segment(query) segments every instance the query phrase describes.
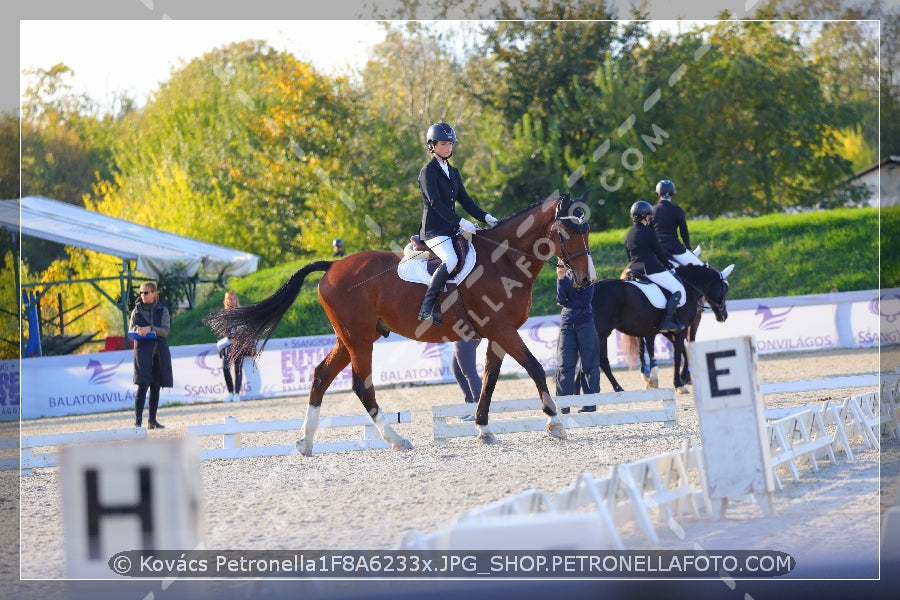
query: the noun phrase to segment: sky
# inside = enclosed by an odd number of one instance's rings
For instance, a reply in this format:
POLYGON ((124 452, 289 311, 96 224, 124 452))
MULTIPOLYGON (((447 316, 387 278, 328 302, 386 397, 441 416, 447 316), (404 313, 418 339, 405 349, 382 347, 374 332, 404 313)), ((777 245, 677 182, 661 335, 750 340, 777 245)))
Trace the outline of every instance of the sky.
POLYGON ((372 47, 384 38, 383 28, 375 21, 354 20, 332 21, 308 21, 292 20, 258 21, 140 20, 112 21, 108 20, 66 21, 20 21, 20 69, 46 69, 63 62, 75 72, 69 82, 76 93, 85 93, 103 107, 108 107, 116 95, 128 94, 142 107, 150 94, 176 70, 191 60, 226 44, 253 39, 263 39, 278 50, 289 51, 301 60, 306 60, 325 73, 348 72, 350 68, 363 66, 372 47))
POLYGON ((290 52, 299 59, 308 61, 323 73, 346 72, 364 66, 371 49, 384 38, 384 29, 377 21, 371 20, 105 20, 20 20, 19 47, 20 83, 23 90, 28 82, 20 72, 29 69, 47 69, 64 62, 74 73, 67 81, 76 93, 85 93, 105 110, 114 107, 116 96, 128 95, 143 107, 149 95, 176 70, 191 60, 229 43, 255 39, 265 40, 276 49, 290 52))

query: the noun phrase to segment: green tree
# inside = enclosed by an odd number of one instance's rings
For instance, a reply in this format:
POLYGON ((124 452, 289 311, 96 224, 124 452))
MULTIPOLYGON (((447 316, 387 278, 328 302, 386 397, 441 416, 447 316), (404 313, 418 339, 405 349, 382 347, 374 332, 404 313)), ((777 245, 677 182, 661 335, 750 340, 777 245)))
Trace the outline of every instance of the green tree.
POLYGON ((714 216, 729 213, 767 213, 791 206, 812 204, 851 172, 850 163, 840 156, 831 126, 836 108, 823 94, 819 70, 807 58, 797 41, 780 36, 772 22, 720 22, 709 31, 696 31, 677 38, 676 45, 658 44, 643 67, 646 74, 655 74, 660 88, 685 65, 659 114, 659 126, 669 134, 669 144, 654 156, 653 169, 681 183, 681 203, 691 214, 714 216))
POLYGON ((346 137, 348 114, 344 107, 344 84, 319 75, 310 66, 259 41, 246 41, 221 47, 179 68, 158 90, 144 109, 127 120, 127 129, 117 145, 118 175, 96 186, 91 207, 103 213, 258 254, 269 264, 303 253, 308 246, 302 234, 310 219, 306 205, 322 174, 329 175, 339 170, 346 137))

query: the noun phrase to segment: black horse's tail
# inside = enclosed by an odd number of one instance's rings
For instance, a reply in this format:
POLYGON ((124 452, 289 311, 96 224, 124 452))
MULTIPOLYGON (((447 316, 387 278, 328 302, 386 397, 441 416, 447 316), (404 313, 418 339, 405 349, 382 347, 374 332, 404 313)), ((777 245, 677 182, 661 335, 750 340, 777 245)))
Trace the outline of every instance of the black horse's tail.
POLYGON ((231 344, 229 354, 231 361, 235 362, 247 356, 257 358, 277 326, 298 295, 306 276, 315 271, 327 271, 334 263, 330 261, 317 261, 302 267, 277 291, 269 297, 255 304, 222 310, 204 317, 203 322, 211 328, 218 336, 230 338, 231 344), (258 340, 262 340, 262 344, 257 347, 258 340))
POLYGON ((630 369, 636 368, 640 363, 640 355, 642 350, 640 346, 643 339, 635 336, 627 335, 623 335, 624 340, 623 347, 627 363, 630 369))

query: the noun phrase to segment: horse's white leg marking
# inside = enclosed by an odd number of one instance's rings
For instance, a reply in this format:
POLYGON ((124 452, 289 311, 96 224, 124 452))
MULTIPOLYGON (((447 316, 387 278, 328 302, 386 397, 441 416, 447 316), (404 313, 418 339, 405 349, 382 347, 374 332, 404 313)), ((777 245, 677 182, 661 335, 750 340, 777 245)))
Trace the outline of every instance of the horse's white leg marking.
POLYGON ((567 434, 564 426, 559 416, 556 402, 550 394, 545 392, 541 393, 543 403, 557 413, 553 416, 549 417, 546 426, 549 436, 560 439, 567 439, 567 434))
POLYGON ((399 435, 394 430, 384 417, 381 410, 376 409, 376 413, 372 417, 377 429, 384 440, 393 446, 393 450, 403 450, 412 449, 412 445, 410 440, 399 435))
POLYGON ((321 406, 308 405, 306 417, 304 421, 304 435, 296 444, 299 453, 306 456, 311 456, 312 454, 314 439, 318 425, 321 406))
POLYGON ((481 442, 487 444, 493 444, 498 442, 497 438, 494 435, 491 430, 489 425, 484 425, 484 426, 476 424, 479 434, 477 439, 481 442))

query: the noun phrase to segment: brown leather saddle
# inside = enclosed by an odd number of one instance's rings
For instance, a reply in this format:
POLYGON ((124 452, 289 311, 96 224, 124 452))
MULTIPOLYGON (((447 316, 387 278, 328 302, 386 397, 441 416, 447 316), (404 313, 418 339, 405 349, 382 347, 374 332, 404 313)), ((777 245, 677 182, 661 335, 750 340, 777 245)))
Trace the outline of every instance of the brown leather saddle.
MULTIPOLYGON (((410 243, 415 251, 424 253, 428 253, 428 257, 424 258, 429 275, 433 275, 436 269, 440 266, 441 262, 439 258, 432 254, 427 245, 422 241, 418 235, 414 235, 410 237, 410 243)), ((453 278, 460 272, 464 265, 469 249, 469 243, 460 233, 452 238, 453 247, 458 259, 457 264, 453 271, 449 273, 449 277, 453 278)))

